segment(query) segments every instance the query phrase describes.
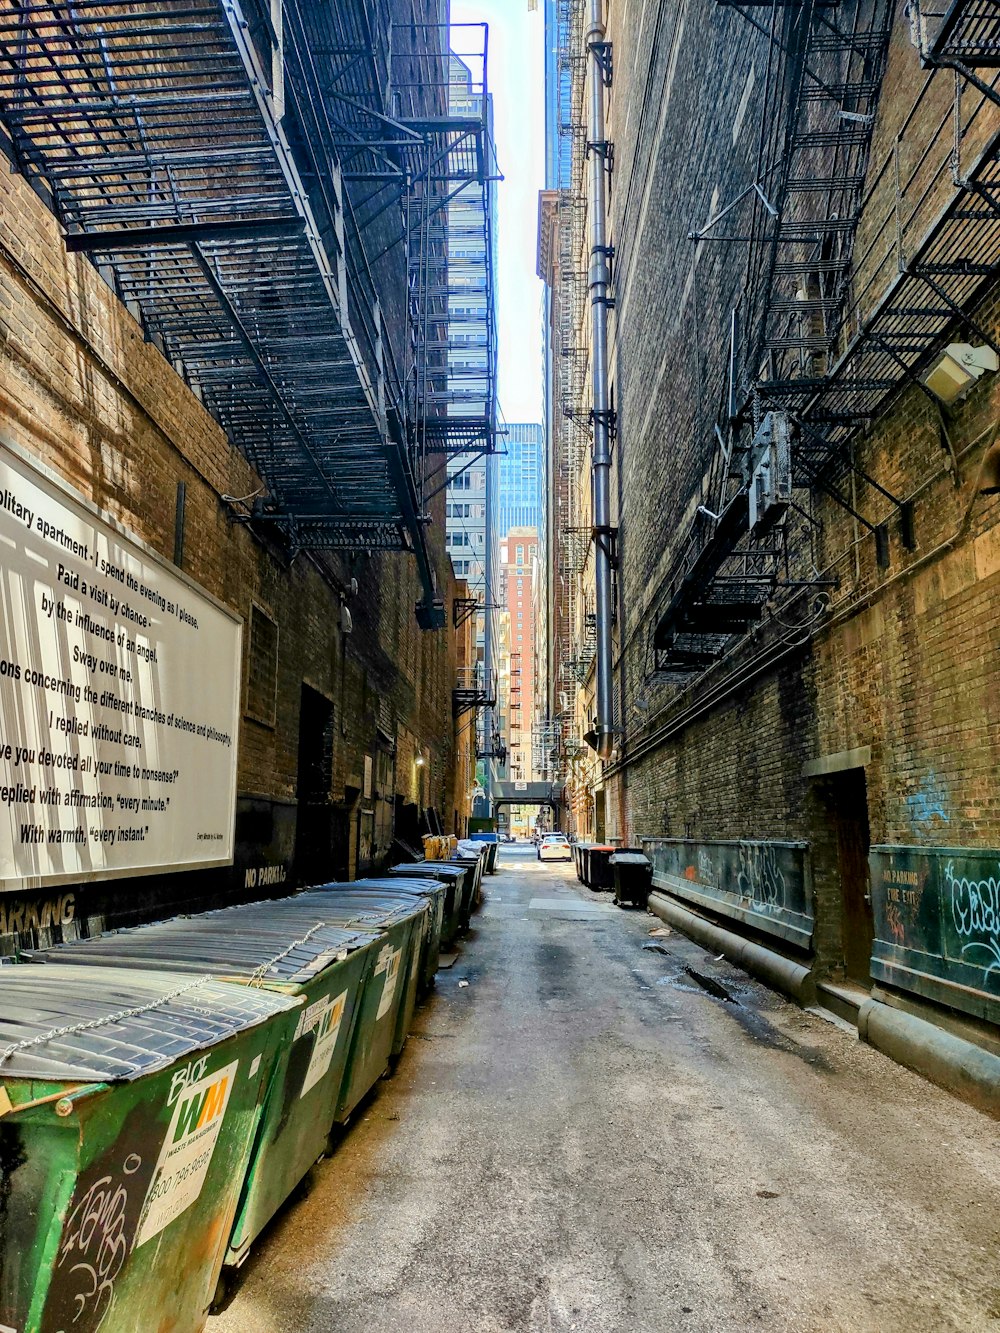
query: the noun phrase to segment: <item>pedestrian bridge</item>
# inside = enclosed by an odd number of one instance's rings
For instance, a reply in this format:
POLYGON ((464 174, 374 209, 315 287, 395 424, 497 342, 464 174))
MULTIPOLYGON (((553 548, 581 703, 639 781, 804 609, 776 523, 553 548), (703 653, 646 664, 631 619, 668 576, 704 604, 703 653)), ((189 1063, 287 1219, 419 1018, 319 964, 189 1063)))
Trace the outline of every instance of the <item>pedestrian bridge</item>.
POLYGON ((491 794, 494 805, 509 804, 537 804, 558 807, 563 792, 560 786, 554 783, 540 782, 512 781, 496 781, 491 794))

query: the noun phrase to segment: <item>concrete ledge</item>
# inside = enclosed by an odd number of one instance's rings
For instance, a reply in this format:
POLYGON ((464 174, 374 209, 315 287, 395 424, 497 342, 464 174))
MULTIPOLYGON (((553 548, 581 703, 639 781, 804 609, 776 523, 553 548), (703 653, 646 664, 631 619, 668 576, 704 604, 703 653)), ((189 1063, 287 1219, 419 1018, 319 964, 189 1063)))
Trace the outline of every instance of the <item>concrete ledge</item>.
POLYGON ((731 961, 774 988, 790 996, 805 1007, 815 1003, 815 984, 810 970, 778 953, 723 928, 688 910, 663 893, 654 891, 648 901, 649 909, 662 920, 709 949, 723 954, 731 961))
POLYGON ((994 1117, 1000 1118, 1000 1057, 927 1021, 870 998, 861 1007, 858 1014, 858 1029, 860 1038, 900 1063, 977 1106, 994 1117))

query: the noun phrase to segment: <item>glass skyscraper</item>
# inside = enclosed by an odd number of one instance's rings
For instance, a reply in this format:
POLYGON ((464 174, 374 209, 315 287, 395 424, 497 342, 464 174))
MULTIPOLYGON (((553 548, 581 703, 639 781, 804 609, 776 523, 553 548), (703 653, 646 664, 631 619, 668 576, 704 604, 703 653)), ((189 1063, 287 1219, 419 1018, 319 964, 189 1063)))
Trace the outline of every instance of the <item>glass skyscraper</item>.
POLYGON ((541 533, 544 529, 544 463, 543 430, 541 424, 529 423, 507 425, 507 434, 500 436, 500 445, 497 512, 497 530, 501 538, 514 528, 532 528, 541 533))

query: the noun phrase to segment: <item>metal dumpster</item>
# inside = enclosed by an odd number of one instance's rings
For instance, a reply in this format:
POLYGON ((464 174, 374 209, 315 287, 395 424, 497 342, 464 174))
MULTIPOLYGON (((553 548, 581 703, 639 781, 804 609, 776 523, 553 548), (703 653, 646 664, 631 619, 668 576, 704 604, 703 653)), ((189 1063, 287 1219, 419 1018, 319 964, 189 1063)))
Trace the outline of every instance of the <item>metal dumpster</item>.
POLYGON ((444 919, 442 929, 442 945, 449 949, 460 930, 463 892, 463 887, 467 878, 471 878, 467 866, 452 862, 429 862, 425 861, 394 866, 383 872, 383 877, 389 880, 430 877, 441 883, 445 887, 444 919))
POLYGON ((277 1062, 225 1260, 234 1266, 243 1262, 255 1238, 326 1148, 343 1087, 351 1039, 364 987, 374 969, 380 936, 314 922, 308 926, 258 912, 252 922, 240 906, 201 915, 178 918, 25 954, 27 960, 83 965, 98 963, 121 968, 147 967, 203 976, 303 997, 304 1004, 295 1031, 277 1062))
POLYGON ((484 868, 486 873, 496 873, 499 838, 495 832, 471 833, 469 840, 484 843, 487 848, 487 857, 484 868))
POLYGON ((645 909, 652 885, 653 863, 640 851, 628 849, 615 852, 610 858, 610 863, 614 877, 615 889, 614 902, 618 905, 630 904, 645 909))
POLYGON ((463 933, 469 929, 473 912, 480 901, 479 886, 481 879, 483 862, 479 858, 457 857, 449 860, 447 864, 467 872, 462 884, 461 898, 459 903, 460 929, 463 933))
POLYGON ((290 921, 307 926, 318 920, 333 925, 377 933, 383 937, 354 1031, 347 1073, 336 1120, 342 1123, 386 1071, 392 1058, 402 1052, 416 1003, 420 939, 430 907, 425 898, 418 901, 407 895, 352 893, 352 883, 312 887, 287 899, 249 904, 241 910, 249 913, 282 914, 290 921))
POLYGON ((205 1324, 276 1060, 295 1030, 300 1002, 290 997, 163 971, 52 964, 0 966, 0 1166, 3 1178, 3 1227, 0 1231, 0 1324, 21 1333, 96 1333, 143 1333, 153 1327, 176 1333, 197 1333, 205 1324))
POLYGON ((351 882, 353 891, 372 891, 384 897, 384 893, 401 894, 427 900, 430 906, 420 953, 418 990, 421 995, 426 994, 434 985, 441 948, 447 887, 445 883, 429 876, 395 877, 367 877, 351 882))

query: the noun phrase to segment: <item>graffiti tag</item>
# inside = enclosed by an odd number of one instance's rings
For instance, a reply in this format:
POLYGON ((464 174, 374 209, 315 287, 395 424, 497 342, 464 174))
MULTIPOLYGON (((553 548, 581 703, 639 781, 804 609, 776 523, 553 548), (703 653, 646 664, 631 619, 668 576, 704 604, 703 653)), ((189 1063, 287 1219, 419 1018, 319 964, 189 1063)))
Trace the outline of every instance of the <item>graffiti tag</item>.
POLYGON ((968 941, 961 946, 963 955, 979 950, 986 953, 984 979, 1000 969, 1000 880, 994 877, 975 880, 955 874, 954 862, 948 860, 944 869, 946 885, 950 894, 952 917, 959 940, 968 941))
MULTIPOLYGON (((115 1282, 125 1261, 129 1248, 125 1233, 128 1204, 128 1188, 125 1182, 116 1180, 112 1175, 105 1175, 93 1183, 73 1210, 64 1230, 64 1238, 56 1266, 66 1269, 74 1288, 72 1295, 75 1310, 71 1321, 75 1324, 87 1316, 87 1327, 96 1330, 104 1320, 113 1299, 115 1282)), ((141 1158, 131 1153, 126 1159, 122 1169, 125 1176, 132 1176, 141 1165, 141 1158)))
POLYGON ((748 900, 753 910, 762 911, 782 910, 785 906, 785 878, 779 866, 776 850, 771 844, 741 841, 739 847, 738 885, 741 896, 748 900))

